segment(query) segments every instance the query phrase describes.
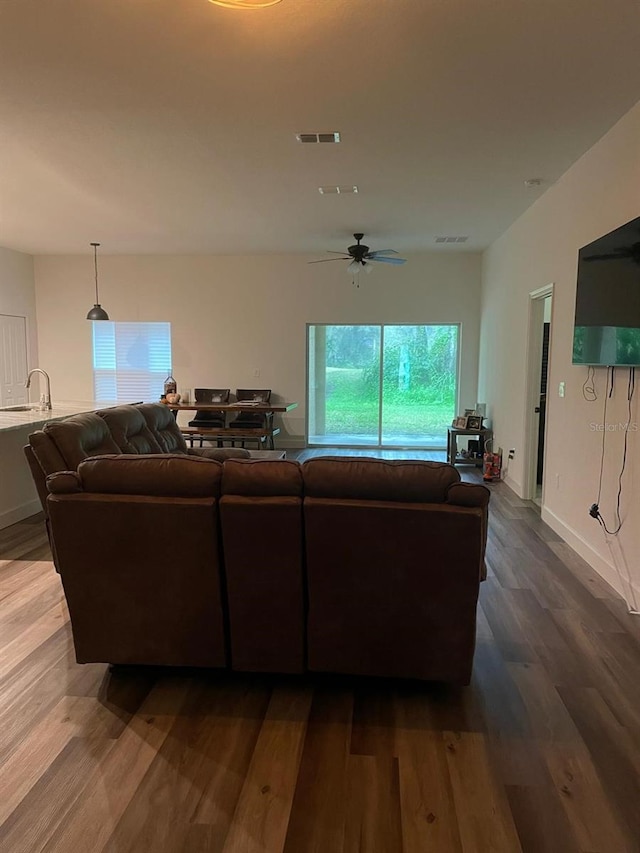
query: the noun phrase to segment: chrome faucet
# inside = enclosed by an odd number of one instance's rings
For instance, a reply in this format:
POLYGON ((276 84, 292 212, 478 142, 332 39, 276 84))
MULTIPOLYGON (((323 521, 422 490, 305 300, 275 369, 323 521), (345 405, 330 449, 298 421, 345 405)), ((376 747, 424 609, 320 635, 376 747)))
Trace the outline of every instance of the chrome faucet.
POLYGON ((52 409, 50 385, 50 377, 45 370, 38 368, 34 368, 29 371, 25 385, 27 389, 30 387, 31 382, 31 378, 34 373, 39 373, 44 376, 46 384, 46 390, 44 396, 44 406, 47 411, 52 409))

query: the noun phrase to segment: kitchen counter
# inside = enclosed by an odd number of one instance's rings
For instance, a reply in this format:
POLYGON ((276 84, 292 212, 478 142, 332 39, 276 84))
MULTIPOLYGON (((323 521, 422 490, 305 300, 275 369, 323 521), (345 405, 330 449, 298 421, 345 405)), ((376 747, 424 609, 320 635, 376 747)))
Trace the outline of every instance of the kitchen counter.
POLYGON ((82 401, 54 401, 52 411, 41 411, 37 408, 27 411, 0 411, 0 529, 40 512, 41 507, 23 450, 28 441, 29 435, 49 421, 61 420, 72 415, 104 409, 117 404, 110 402, 82 401))
POLYGON ((48 421, 60 420, 75 414, 98 411, 118 404, 114 402, 78 401, 54 402, 52 410, 41 411, 37 407, 29 411, 9 411, 0 409, 0 432, 21 429, 28 426, 36 429, 48 421))

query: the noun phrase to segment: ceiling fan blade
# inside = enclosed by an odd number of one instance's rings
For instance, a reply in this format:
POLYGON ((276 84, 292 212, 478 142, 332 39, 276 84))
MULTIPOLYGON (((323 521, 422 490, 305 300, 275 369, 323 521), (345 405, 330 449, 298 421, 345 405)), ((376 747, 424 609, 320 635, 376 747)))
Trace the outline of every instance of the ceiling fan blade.
POLYGON ((377 250, 367 253, 365 257, 372 258, 382 255, 396 255, 399 253, 395 250, 391 249, 386 249, 382 250, 377 250))
POLYGON ((308 263, 310 264, 321 263, 338 260, 349 260, 348 256, 344 257, 328 259, 325 259, 307 262, 308 263))
POLYGON ((347 253, 343 251, 344 252, 340 252, 332 250, 327 250, 327 253, 338 254, 339 254, 345 257, 348 257, 347 253))
POLYGON ((381 256, 383 257, 373 257, 369 256, 365 259, 368 261, 375 262, 380 262, 387 263, 395 265, 401 265, 406 263, 406 259, 389 257, 381 256))

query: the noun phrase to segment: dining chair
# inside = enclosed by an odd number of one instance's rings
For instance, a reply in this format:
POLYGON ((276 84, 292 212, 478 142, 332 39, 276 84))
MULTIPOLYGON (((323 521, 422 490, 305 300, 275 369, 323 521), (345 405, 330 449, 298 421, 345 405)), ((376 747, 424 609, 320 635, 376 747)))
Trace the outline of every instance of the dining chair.
MULTIPOLYGON (((228 424, 229 428, 246 429, 266 428, 271 428, 272 413, 256 412, 241 412, 228 424)), ((247 401, 266 403, 270 403, 271 389, 236 389, 236 398, 238 402, 247 401)))
MULTIPOLYGON (((207 410, 196 410, 195 417, 188 423, 188 427, 208 429, 224 428, 226 415, 225 411, 207 410)), ((194 403, 198 403, 213 404, 217 403, 226 404, 229 402, 230 394, 230 389, 194 388, 194 403)), ((200 435, 200 445, 201 447, 204 439, 200 435)))

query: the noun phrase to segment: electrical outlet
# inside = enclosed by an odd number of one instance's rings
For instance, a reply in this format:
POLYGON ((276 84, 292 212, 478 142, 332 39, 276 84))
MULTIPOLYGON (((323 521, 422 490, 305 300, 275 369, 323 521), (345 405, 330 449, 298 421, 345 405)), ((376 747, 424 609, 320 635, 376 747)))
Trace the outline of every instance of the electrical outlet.
POLYGON ((508 453, 508 458, 509 460, 513 460, 515 455, 515 449, 510 449, 508 453))
POLYGON ((558 393, 559 397, 563 398, 565 395, 565 383, 566 382, 562 381, 559 384, 558 389, 558 393))

